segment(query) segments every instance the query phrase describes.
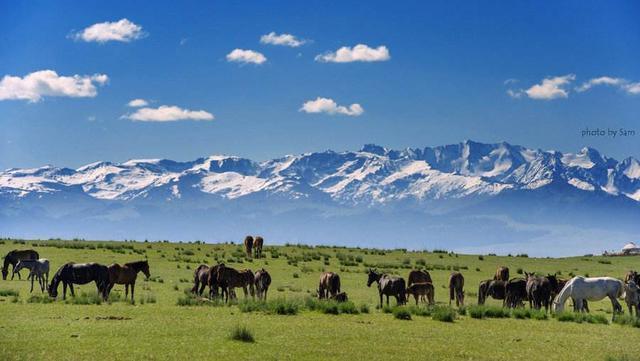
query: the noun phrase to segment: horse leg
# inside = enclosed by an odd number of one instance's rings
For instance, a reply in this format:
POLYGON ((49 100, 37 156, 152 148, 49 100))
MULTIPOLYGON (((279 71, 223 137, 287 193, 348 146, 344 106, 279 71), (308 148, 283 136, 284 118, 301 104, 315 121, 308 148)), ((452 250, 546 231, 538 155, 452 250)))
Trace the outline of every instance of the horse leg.
POLYGON ((67 283, 65 282, 63 282, 63 300, 67 299, 66 298, 67 287, 67 283))
POLYGON ((33 287, 34 279, 32 276, 31 281, 31 286, 30 293, 34 292, 33 291, 33 287))
POLYGON ((388 307, 389 305, 389 295, 386 295, 386 303, 388 307))
POLYGON ((131 300, 134 301, 134 293, 135 283, 131 283, 131 300))

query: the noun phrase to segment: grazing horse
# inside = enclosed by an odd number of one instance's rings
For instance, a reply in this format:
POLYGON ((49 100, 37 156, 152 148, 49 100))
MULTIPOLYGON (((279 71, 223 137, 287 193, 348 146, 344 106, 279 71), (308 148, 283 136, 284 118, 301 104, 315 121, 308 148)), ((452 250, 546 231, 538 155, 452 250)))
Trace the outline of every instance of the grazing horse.
POLYGON ((417 283, 426 283, 424 282, 432 283, 432 280, 430 275, 428 271, 418 270, 411 270, 408 276, 407 286, 410 287, 412 284, 417 283))
POLYGON ((222 288, 222 293, 225 298, 225 302, 228 302, 230 292, 232 292, 234 288, 243 288, 245 298, 249 297, 247 289, 248 287, 252 298, 255 294, 254 287, 254 275, 251 271, 247 269, 239 271, 230 267, 226 267, 224 264, 220 264, 216 274, 218 285, 222 288))
POLYGON ((43 293, 48 282, 50 267, 50 262, 46 259, 39 259, 37 260, 19 260, 12 272, 16 273, 19 272, 21 269, 26 268, 30 270, 29 276, 31 280, 31 288, 30 292, 33 292, 33 286, 34 280, 36 277, 43 293))
POLYGON ((262 252, 264 240, 262 236, 256 236, 254 239, 253 245, 254 251, 254 258, 261 258, 262 256, 262 252))
POLYGON ((137 274, 141 271, 148 279, 150 276, 149 265, 147 260, 127 263, 122 266, 116 263, 108 266, 109 276, 109 285, 108 289, 109 293, 115 284, 125 284, 125 300, 128 296, 129 286, 131 289, 131 300, 134 301, 134 291, 137 274))
MULTIPOLYGON (((34 250, 13 250, 8 252, 4 258, 4 263, 2 269, 2 276, 3 280, 6 280, 8 273, 8 266, 11 265, 14 271, 17 264, 19 260, 36 260, 40 258, 38 253, 34 250)), ((21 277, 18 272, 12 272, 12 276, 11 279, 13 280, 15 273, 17 273, 20 280, 21 277)))
POLYGON ((464 279, 463 275, 459 272, 452 272, 449 279, 449 304, 451 305, 452 300, 455 298, 456 306, 464 306, 464 279))
POLYGON ((191 292, 197 295, 201 296, 205 288, 209 284, 210 267, 207 265, 201 263, 194 271, 194 285, 191 290, 191 292))
POLYGON ((524 272, 527 281, 526 286, 527 295, 529 300, 530 307, 537 309, 541 309, 543 305, 546 311, 548 312, 551 300, 552 288, 551 283, 547 277, 536 276, 535 273, 530 273, 524 272))
POLYGON ((406 292, 409 295, 413 295, 417 305, 420 300, 431 305, 435 304, 434 299, 434 288, 432 282, 424 282, 422 283, 415 283, 407 287, 406 292))
POLYGON ((72 296, 75 296, 73 284, 86 284, 95 281, 98 292, 105 301, 108 297, 109 285, 109 272, 107 266, 95 263, 76 264, 71 262, 61 266, 53 277, 48 289, 50 296, 56 298, 58 294, 58 286, 61 281, 63 284, 63 299, 66 299, 67 285, 70 289, 72 296))
POLYGON ((486 299, 490 296, 495 299, 500 300, 504 300, 506 296, 506 282, 501 280, 497 280, 489 279, 481 282, 479 286, 478 295, 478 304, 483 305, 486 301, 486 299))
POLYGON ((330 298, 334 300, 337 302, 346 302, 348 301, 348 297, 346 293, 347 292, 341 292, 330 298))
POLYGON ((625 301, 628 307, 630 315, 633 315, 633 310, 635 307, 636 313, 636 317, 640 317, 640 289, 635 282, 632 280, 625 284, 625 301))
POLYGON ((206 275, 200 276, 205 278, 202 284, 203 284, 202 288, 199 293, 201 294, 204 289, 204 285, 209 285, 209 295, 211 299, 216 298, 219 294, 219 285, 217 279, 217 273, 220 266, 218 263, 216 266, 208 267, 208 271, 205 271, 206 275))
POLYGON ((252 236, 246 236, 244 240, 244 244, 245 252, 248 258, 251 258, 252 256, 252 250, 254 242, 254 240, 252 236))
POLYGON ((331 297, 335 297, 336 294, 340 293, 340 289, 341 285, 340 278, 338 274, 331 272, 323 272, 320 277, 319 286, 317 292, 318 298, 323 299, 331 297))
POLYGON ((596 277, 588 278, 577 276, 567 282, 564 287, 556 297, 553 302, 553 309, 557 312, 563 312, 564 305, 568 298, 574 298, 575 306, 579 310, 584 310, 582 305, 584 300, 594 301, 598 301, 606 297, 610 298, 612 305, 614 314, 622 312, 622 305, 616 300, 624 295, 624 283, 617 279, 610 277, 596 277))
POLYGON ((501 266, 497 268, 497 269, 493 279, 496 280, 500 280, 504 282, 508 282, 509 280, 509 268, 504 266, 501 266))
POLYGON ((406 304, 406 290, 404 278, 390 276, 386 274, 377 273, 376 271, 369 269, 367 285, 369 288, 373 282, 377 282, 380 300, 380 307, 382 307, 383 295, 385 295, 387 305, 389 305, 389 296, 395 297, 398 305, 406 304))
POLYGON ((269 273, 263 268, 255 272, 254 278, 254 282, 257 296, 259 300, 265 300, 266 302, 267 294, 268 290, 271 283, 271 277, 269 273))
POLYGON ((510 308, 515 308, 523 305, 523 303, 527 298, 526 284, 527 284, 526 280, 519 278, 515 278, 508 281, 505 286, 505 297, 503 305, 504 305, 510 308))

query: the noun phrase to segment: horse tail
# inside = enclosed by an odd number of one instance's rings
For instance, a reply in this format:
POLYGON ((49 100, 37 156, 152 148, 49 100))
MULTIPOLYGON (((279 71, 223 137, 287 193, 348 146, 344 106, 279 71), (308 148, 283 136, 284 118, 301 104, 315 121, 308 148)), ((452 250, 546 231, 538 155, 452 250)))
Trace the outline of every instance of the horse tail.
POLYGON ((455 299, 454 292, 454 290, 455 286, 451 283, 450 282, 449 289, 449 299, 451 300, 455 299))

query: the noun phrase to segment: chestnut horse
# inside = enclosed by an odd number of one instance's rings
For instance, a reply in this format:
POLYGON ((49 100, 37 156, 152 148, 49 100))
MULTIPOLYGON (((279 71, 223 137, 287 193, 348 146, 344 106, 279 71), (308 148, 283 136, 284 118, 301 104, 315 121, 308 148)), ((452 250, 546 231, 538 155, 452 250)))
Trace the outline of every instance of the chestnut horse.
POLYGON ((134 294, 135 284, 137 277, 137 273, 142 272, 148 279, 150 276, 149 265, 147 260, 139 261, 126 263, 122 266, 116 263, 112 264, 108 266, 109 278, 109 284, 108 291, 110 292, 115 284, 125 284, 125 299, 127 298, 130 286, 131 290, 131 300, 134 301, 134 294))
POLYGON ((254 282, 257 296, 259 300, 265 300, 266 302, 267 294, 268 290, 271 283, 271 277, 269 273, 263 268, 255 272, 254 278, 254 282))
POLYGON ((254 242, 254 240, 252 236, 246 236, 244 240, 244 244, 245 252, 247 256, 247 258, 251 258, 252 256, 252 250, 254 242))
POLYGON ((449 280, 449 304, 451 305, 453 299, 455 298, 456 306, 464 306, 464 278, 461 273, 456 271, 451 273, 449 280))
POLYGON ((254 251, 254 257, 257 258, 261 258, 262 256, 262 252, 264 240, 263 237, 259 236, 256 236, 254 239, 253 245, 254 251))
POLYGON ((341 284, 339 275, 335 273, 331 272, 323 272, 321 275, 317 292, 318 298, 323 299, 331 297, 335 297, 340 291, 341 284))
POLYGON ((433 305, 435 303, 434 298, 434 288, 432 282, 424 282, 420 283, 415 283, 407 287, 406 292, 409 295, 413 295, 417 305, 418 305, 419 299, 426 303, 428 302, 429 305, 433 305))
MULTIPOLYGON (((34 250, 13 250, 8 252, 4 258, 4 263, 2 269, 2 276, 3 280, 6 280, 8 273, 8 266, 11 265, 13 271, 20 260, 36 260, 40 258, 38 252, 34 250)), ((12 272, 12 276, 11 279, 13 280, 15 273, 19 274, 18 275, 19 279, 22 279, 19 272, 12 272)))
POLYGON ((493 279, 496 280, 500 280, 508 283, 510 274, 509 273, 509 268, 504 266, 502 266, 497 268, 496 273, 493 279))
POLYGON ((201 296, 205 288, 209 284, 210 274, 210 267, 207 265, 201 263, 194 271, 194 285, 191 290, 191 292, 197 295, 201 296))

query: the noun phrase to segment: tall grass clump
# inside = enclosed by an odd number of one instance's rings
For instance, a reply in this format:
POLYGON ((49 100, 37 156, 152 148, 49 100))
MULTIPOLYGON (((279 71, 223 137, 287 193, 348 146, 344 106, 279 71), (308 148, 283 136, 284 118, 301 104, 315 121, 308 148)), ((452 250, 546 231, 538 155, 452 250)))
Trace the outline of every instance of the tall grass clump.
POLYGON ((508 318, 511 316, 509 310, 501 307, 495 306, 474 305, 467 307, 467 311, 470 317, 477 319, 490 318, 508 318))
POLYGON ((255 338, 254 338, 253 334, 249 328, 245 326, 236 325, 231 331, 229 335, 229 339, 244 342, 251 343, 255 342, 255 338))
POLYGON ((27 303, 43 303, 45 304, 52 303, 56 300, 52 298, 45 294, 46 295, 32 295, 27 299, 27 303))
POLYGON ((77 295, 70 298, 67 298, 66 303, 76 305, 98 305, 102 304, 103 300, 101 296, 97 292, 93 292, 87 293, 83 292, 79 295, 77 295))
POLYGON ((511 316, 516 319, 525 319, 544 320, 548 320, 548 315, 545 311, 541 310, 530 309, 520 308, 516 308, 511 311, 511 316))
POLYGON ((0 297, 19 296, 19 291, 11 289, 0 289, 0 297))
POLYGON ((556 318, 561 322, 591 323, 592 324, 605 324, 605 325, 609 323, 607 318, 603 315, 597 314, 589 314, 569 312, 564 312, 557 315, 556 318))
POLYGON ((432 317, 434 321, 435 320, 443 322, 454 322, 457 317, 456 311, 451 307, 441 306, 435 306, 437 307, 433 307, 432 313, 432 317))
POLYGON ((401 307, 400 308, 399 306, 394 308, 392 312, 395 318, 401 320, 412 320, 411 313, 407 308, 401 307))
POLYGON ((613 319, 613 323, 621 325, 634 327, 639 328, 640 328, 640 318, 637 317, 632 315, 615 315, 613 319))

